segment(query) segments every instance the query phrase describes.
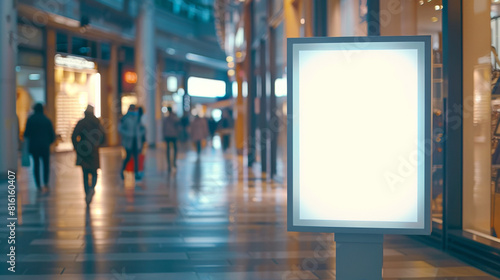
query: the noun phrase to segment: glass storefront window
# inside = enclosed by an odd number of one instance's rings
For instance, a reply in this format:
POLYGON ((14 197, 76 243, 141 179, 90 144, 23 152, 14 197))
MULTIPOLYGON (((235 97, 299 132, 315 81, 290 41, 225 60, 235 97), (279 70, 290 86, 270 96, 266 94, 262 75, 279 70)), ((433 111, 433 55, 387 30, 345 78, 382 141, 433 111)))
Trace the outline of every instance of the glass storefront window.
POLYGON ((472 2, 463 2, 464 20, 463 41, 464 46, 463 63, 464 67, 463 96, 463 137, 464 141, 463 156, 463 229, 474 234, 496 237, 500 230, 500 206, 497 202, 500 198, 500 132, 498 125, 500 118, 500 95, 498 89, 500 72, 498 54, 500 31, 499 27, 500 3, 493 1, 480 0, 472 2))
POLYGON ((71 142, 71 134, 77 122, 83 117, 83 113, 88 104, 94 105, 96 117, 100 117, 101 107, 101 87, 100 74, 98 73, 94 63, 81 58, 72 56, 68 57, 64 57, 58 54, 56 57, 56 66, 54 70, 56 94, 55 99, 55 105, 56 117, 55 121, 56 133, 58 140, 56 147, 56 151, 69 151, 73 149, 71 142), (81 65, 86 65, 87 67, 82 69, 81 65))
POLYGON ((63 53, 67 53, 69 52, 68 39, 68 35, 63 33, 57 33, 56 38, 56 52, 63 53))
POLYGON ((16 110, 19 122, 19 130, 21 139, 24 132, 27 119, 32 111, 33 105, 37 103, 46 104, 45 83, 45 71, 42 67, 20 66, 16 66, 17 76, 17 88, 16 93, 17 95, 16 110))
POLYGON ((25 129, 27 119, 31 112, 34 104, 39 103, 46 104, 46 78, 44 66, 44 59, 42 53, 25 49, 21 49, 18 53, 18 65, 16 68, 16 81, 17 85, 16 92, 17 97, 16 108, 19 124, 19 135, 21 140, 25 129))
POLYGON ((443 91, 442 36, 442 1, 438 0, 428 1, 420 1, 380 0, 381 23, 381 36, 430 35, 432 39, 433 55, 433 73, 432 84, 433 106, 432 113, 433 131, 432 135, 433 139, 432 158, 432 210, 433 222, 442 223, 443 199, 443 179, 444 171, 443 167, 444 131, 444 101, 447 94, 443 91))

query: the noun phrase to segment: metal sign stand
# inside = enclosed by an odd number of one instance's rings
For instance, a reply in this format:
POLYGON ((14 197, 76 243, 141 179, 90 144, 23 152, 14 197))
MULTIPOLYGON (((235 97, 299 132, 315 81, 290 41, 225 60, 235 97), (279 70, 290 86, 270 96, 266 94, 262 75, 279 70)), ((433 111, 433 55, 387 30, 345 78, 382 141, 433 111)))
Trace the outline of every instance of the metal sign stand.
POLYGON ((357 234, 335 233, 336 251, 336 279, 347 280, 382 280, 383 250, 383 234, 357 234))

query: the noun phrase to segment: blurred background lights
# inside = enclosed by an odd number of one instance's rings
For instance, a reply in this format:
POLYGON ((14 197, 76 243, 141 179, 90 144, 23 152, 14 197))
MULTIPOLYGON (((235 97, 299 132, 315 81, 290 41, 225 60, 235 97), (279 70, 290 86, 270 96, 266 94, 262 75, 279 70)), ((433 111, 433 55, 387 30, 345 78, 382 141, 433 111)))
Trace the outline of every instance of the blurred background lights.
POLYGON ((169 76, 167 79, 167 90, 171 92, 175 92, 177 90, 178 86, 178 81, 177 77, 173 76, 169 76))
POLYGON ((222 115, 222 111, 219 109, 213 109, 211 113, 211 115, 215 121, 219 121, 220 120, 222 115))
POLYGON ((235 75, 235 70, 231 69, 229 70, 228 71, 228 75, 232 77, 233 76, 235 75))
POLYGON ((303 18, 301 18, 300 21, 301 24, 305 24, 305 19, 303 18))

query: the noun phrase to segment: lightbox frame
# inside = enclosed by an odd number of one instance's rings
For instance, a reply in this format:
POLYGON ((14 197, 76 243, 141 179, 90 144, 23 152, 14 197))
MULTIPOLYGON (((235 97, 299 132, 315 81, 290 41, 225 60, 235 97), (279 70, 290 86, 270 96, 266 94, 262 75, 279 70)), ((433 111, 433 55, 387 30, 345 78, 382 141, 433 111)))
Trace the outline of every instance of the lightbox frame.
MULTIPOLYGON (((287 38, 287 230, 297 232, 325 232, 361 234, 393 234, 416 235, 430 235, 432 230, 431 205, 431 171, 432 165, 431 161, 432 157, 430 152, 424 152, 423 182, 424 190, 423 228, 356 227, 303 226, 294 224, 294 175, 293 171, 294 167, 294 149, 293 145, 294 141, 293 136, 294 112, 293 108, 295 96, 293 85, 294 67, 293 63, 294 59, 294 47, 303 44, 316 44, 355 43, 360 44, 402 42, 424 43, 423 54, 417 50, 417 59, 420 59, 423 55, 424 63, 423 67, 424 73, 423 77, 418 77, 420 83, 423 78, 424 89, 423 93, 424 97, 424 119, 419 121, 424 121, 424 135, 418 137, 418 147, 420 150, 427 140, 432 139, 432 94, 431 90, 432 82, 432 67, 431 36, 374 36, 354 37, 326 37, 292 38, 287 38)), ((417 94, 422 95, 421 90, 417 94)), ((418 108, 418 113, 422 108, 418 108)))

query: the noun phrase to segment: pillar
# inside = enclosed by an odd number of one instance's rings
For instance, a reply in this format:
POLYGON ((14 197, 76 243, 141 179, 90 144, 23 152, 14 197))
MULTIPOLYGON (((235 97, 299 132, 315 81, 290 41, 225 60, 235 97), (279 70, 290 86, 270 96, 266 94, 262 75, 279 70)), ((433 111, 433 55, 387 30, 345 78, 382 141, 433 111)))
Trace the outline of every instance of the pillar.
POLYGON ((17 14, 15 6, 15 1, 12 0, 0 1, 0 94, 0 103, 1 108, 0 113, 0 147, 0 180, 6 180, 8 171, 17 171, 18 153, 18 125, 16 113, 16 70, 15 72, 17 53, 17 44, 16 40, 17 30, 17 14))
POLYGON ((52 122, 56 131, 57 131, 56 122, 56 114, 55 110, 56 96, 55 70, 56 41, 56 31, 53 29, 47 29, 46 32, 46 94, 46 98, 45 113, 52 122))
POLYGON ((114 146, 118 145, 118 116, 121 111, 120 103, 118 97, 118 47, 115 43, 111 45, 110 64, 109 69, 107 87, 108 91, 108 108, 110 108, 108 118, 109 116, 109 123, 108 132, 109 138, 108 143, 110 146, 114 146))
POLYGON ((242 83, 243 85, 243 75, 242 66, 240 62, 236 62, 236 78, 238 89, 238 94, 236 98, 236 112, 235 135, 235 144, 238 155, 242 155, 245 143, 245 116, 246 110, 244 105, 243 90, 242 83))
POLYGON ((444 92, 447 96, 445 103, 446 108, 460 108, 457 110, 449 110, 446 114, 444 156, 445 167, 444 172, 443 213, 443 234, 444 248, 448 247, 448 230, 462 229, 462 176, 457 176, 457 174, 462 174, 462 150, 463 146, 462 131, 462 113, 461 109, 463 104, 463 84, 456 81, 462 81, 463 77, 462 63, 463 49, 463 33, 462 35, 463 21, 462 0, 443 0, 443 82, 444 92))
POLYGON ((138 97, 138 102, 140 106, 144 106, 145 112, 147 134, 146 135, 146 140, 149 146, 155 146, 156 140, 156 132, 155 109, 157 79, 156 74, 156 57, 154 35, 155 31, 154 16, 154 0, 146 0, 141 3, 139 15, 137 19, 135 48, 136 50, 136 65, 138 80, 136 90, 138 97))

